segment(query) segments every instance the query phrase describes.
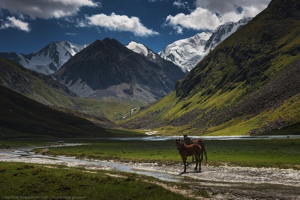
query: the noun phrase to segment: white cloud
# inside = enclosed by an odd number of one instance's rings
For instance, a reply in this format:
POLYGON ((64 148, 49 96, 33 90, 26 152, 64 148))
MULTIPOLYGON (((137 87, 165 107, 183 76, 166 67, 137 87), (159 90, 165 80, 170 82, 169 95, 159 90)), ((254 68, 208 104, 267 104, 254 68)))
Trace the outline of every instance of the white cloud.
POLYGON ((178 8, 189 9, 189 5, 188 2, 183 2, 180 0, 176 0, 175 2, 174 0, 173 6, 176 6, 178 8))
POLYGON ((184 28, 197 30, 206 29, 215 29, 220 23, 220 19, 213 13, 208 10, 207 10, 200 7, 194 11, 190 14, 185 15, 187 14, 180 13, 174 16, 169 15, 166 19, 166 24, 172 26, 178 30, 178 26, 184 28))
POLYGON ((224 1, 216 0, 197 0, 196 2, 196 6, 204 8, 213 12, 220 13, 218 14, 222 15, 226 13, 235 12, 235 11, 237 7, 242 7, 245 11, 245 9, 249 9, 253 11, 246 14, 245 13, 243 14, 247 17, 253 17, 267 7, 271 0, 228 0, 224 1), (251 9, 251 8, 255 8, 256 9, 251 9))
POLYGON ((79 11, 81 7, 85 6, 92 7, 96 7, 100 6, 100 3, 96 3, 91 0, 1 0, 0 5, 0 9, 8 10, 12 14, 27 15, 34 19, 37 18, 47 19, 54 18, 58 18, 75 15, 79 11))
MULTIPOLYGON (((87 21, 86 23, 91 26, 96 26, 105 28, 112 31, 124 31, 133 32, 135 36, 145 36, 158 35, 159 33, 150 29, 146 28, 140 21, 141 20, 137 17, 129 17, 125 15, 117 15, 114 13, 110 14, 112 15, 99 14, 88 17, 86 17, 87 21)), ((86 26, 83 22, 79 23, 79 26, 86 26)))
MULTIPOLYGON (((230 21, 238 21, 244 17, 253 17, 255 16, 264 9, 265 9, 271 0, 228 0, 224 1, 216 0, 196 0, 196 9, 192 11, 188 14, 180 13, 174 16, 170 15, 166 18, 166 21, 164 25, 171 26, 176 30, 180 30, 182 34, 182 30, 177 28, 179 27, 189 29, 200 30, 206 29, 213 30, 220 25, 230 21)), ((176 2, 181 2, 180 0, 176 2)))
POLYGON ((5 22, 2 24, 1 23, 0 29, 16 28, 23 31, 28 32, 30 31, 29 24, 25 22, 21 22, 23 21, 17 19, 14 17, 6 17, 7 21, 3 21, 5 22))

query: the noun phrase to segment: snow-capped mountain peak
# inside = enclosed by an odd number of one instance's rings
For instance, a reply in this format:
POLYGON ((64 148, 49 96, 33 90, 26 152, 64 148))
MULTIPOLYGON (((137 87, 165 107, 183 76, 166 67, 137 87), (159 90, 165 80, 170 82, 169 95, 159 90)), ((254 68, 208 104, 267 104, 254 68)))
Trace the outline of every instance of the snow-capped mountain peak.
POLYGON ((79 45, 73 44, 67 41, 63 41, 59 42, 53 42, 46 46, 40 50, 34 53, 27 55, 20 54, 19 56, 21 61, 20 62, 23 66, 29 69, 48 75, 53 73, 59 69, 66 62, 73 56, 87 46, 88 45, 79 45))
POLYGON ((233 33, 239 28, 243 26, 249 22, 253 18, 244 18, 237 22, 229 22, 225 24, 218 27, 215 31, 211 32, 203 32, 189 38, 179 40, 165 47, 159 54, 163 58, 172 62, 181 68, 184 72, 189 71, 196 66, 198 62, 199 62, 211 51, 219 44, 233 33))
POLYGON ((141 54, 147 57, 152 57, 153 61, 154 60, 156 59, 156 55, 153 51, 149 49, 145 46, 142 44, 132 41, 126 46, 126 47, 131 50, 139 54, 141 54))
POLYGON ((192 37, 184 39, 179 40, 169 45, 159 53, 160 56, 165 59, 171 61, 175 64, 179 66, 184 72, 189 71, 206 55, 205 48, 206 43, 209 39, 213 33, 209 32, 201 32, 203 33, 199 33, 192 37))

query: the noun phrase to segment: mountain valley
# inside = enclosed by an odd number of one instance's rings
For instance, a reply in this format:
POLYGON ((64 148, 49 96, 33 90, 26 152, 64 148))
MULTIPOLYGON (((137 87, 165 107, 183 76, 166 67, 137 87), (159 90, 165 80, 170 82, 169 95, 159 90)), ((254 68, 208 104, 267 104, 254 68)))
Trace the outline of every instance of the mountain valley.
MULTIPOLYGON (((126 46, 114 39, 106 38, 102 40, 98 40, 88 45, 76 45, 65 41, 52 43, 35 53, 27 55, 13 53, 0 53, 0 77, 0 84, 25 96, 24 101, 28 102, 27 97, 58 111, 86 119, 104 128, 149 129, 157 131, 161 134, 218 135, 294 134, 299 134, 300 122, 300 77, 300 28, 300 4, 292 0, 287 3, 282 0, 273 0, 266 9, 254 18, 245 18, 236 23, 228 23, 221 26, 212 32, 202 32, 190 38, 174 42, 157 54, 142 44, 132 41, 126 46)), ((3 128, 7 122, 3 116, 3 128)), ((14 93, 6 91, 2 94, 14 93)))

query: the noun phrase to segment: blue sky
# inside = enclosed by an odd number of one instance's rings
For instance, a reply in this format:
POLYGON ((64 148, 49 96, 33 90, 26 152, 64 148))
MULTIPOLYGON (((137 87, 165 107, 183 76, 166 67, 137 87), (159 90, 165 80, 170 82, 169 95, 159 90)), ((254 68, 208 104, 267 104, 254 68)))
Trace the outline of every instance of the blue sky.
POLYGON ((66 40, 72 43, 81 45, 91 43, 98 39, 102 40, 107 37, 116 39, 126 45, 132 40, 144 44, 155 52, 158 52, 171 43, 177 40, 193 36, 197 33, 207 30, 213 30, 218 26, 230 21, 237 21, 244 17, 253 17, 266 8, 271 0, 162 0, 0 0, 0 52, 14 52, 28 54, 39 50, 51 42, 66 40))

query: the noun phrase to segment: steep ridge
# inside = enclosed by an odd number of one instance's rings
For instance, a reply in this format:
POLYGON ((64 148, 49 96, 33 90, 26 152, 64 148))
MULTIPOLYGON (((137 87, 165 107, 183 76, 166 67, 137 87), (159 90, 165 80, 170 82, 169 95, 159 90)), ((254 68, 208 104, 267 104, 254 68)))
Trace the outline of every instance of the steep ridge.
POLYGON ((149 60, 144 56, 130 50, 116 40, 107 38, 101 41, 99 39, 77 54, 64 64, 60 70, 53 74, 53 77, 70 88, 70 90, 83 97, 88 97, 100 99, 113 98, 123 100, 133 99, 146 102, 150 102, 158 99, 174 90, 176 81, 184 76, 184 74, 178 66, 171 67, 167 65, 163 66, 157 64, 149 60))
POLYGON ((149 108, 143 110, 133 118, 123 122, 125 127, 136 128, 156 128, 161 127, 162 132, 167 125, 169 132, 195 134, 235 135, 268 133, 268 132, 284 134, 299 134, 300 120, 299 112, 300 108, 300 31, 300 2, 293 0, 273 0, 265 10, 258 15, 246 25, 238 30, 220 44, 211 52, 186 76, 176 84, 176 91, 149 108))

